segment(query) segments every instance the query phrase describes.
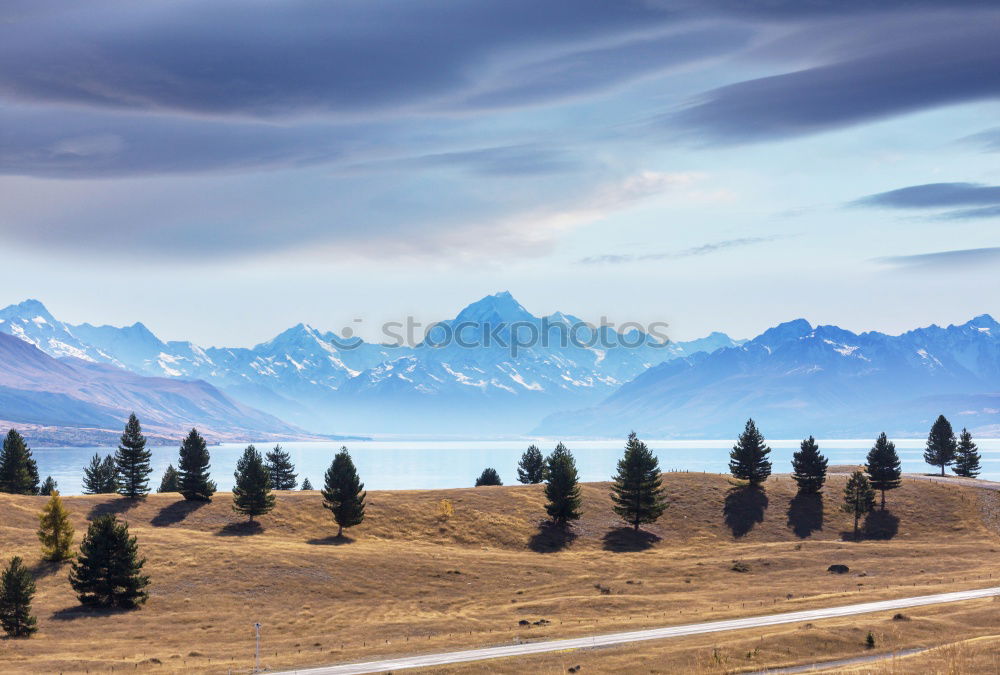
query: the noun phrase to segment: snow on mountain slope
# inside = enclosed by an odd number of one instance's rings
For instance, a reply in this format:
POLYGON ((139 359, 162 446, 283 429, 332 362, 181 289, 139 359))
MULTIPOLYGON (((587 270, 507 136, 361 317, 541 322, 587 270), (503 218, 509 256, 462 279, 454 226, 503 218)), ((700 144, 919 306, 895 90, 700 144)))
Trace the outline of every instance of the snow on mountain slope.
POLYGON ((832 326, 813 327, 801 319, 776 326, 743 345, 675 360, 649 369, 593 408, 551 415, 537 429, 540 433, 619 434, 634 429, 648 435, 675 437, 724 437, 736 433, 747 417, 753 416, 773 437, 870 435, 881 432, 922 435, 939 412, 953 417, 953 424, 985 429, 1000 422, 1000 325, 986 314, 959 326, 920 328, 895 337, 875 332, 857 334, 832 326))
POLYGON ((139 416, 150 435, 179 439, 190 427, 197 426, 210 438, 238 438, 305 437, 303 432, 271 416, 234 401, 206 382, 140 376, 114 366, 75 358, 54 359, 26 340, 0 333, 0 418, 7 422, 85 429, 97 432, 119 430, 131 411, 139 416))
POLYGON ((301 323, 252 348, 200 347, 189 342, 163 342, 139 322, 123 328, 85 324, 71 327, 58 321, 36 300, 2 309, 0 330, 26 340, 53 356, 72 356, 123 367, 137 374, 182 379, 202 379, 247 404, 314 430, 339 431, 347 426, 356 431, 438 431, 444 426, 456 432, 502 431, 513 434, 533 425, 551 410, 595 403, 647 368, 667 360, 738 343, 719 332, 689 343, 645 344, 639 347, 623 346, 621 341, 646 337, 639 332, 623 336, 608 328, 592 331, 584 327, 569 337, 569 330, 581 320, 559 312, 547 317, 535 317, 505 291, 478 300, 432 331, 430 341, 415 347, 359 343, 353 348, 338 348, 335 335, 301 323), (511 329, 497 332, 507 343, 498 345, 488 333, 502 324, 550 338, 543 344, 533 344, 511 352, 511 329), (476 344, 470 348, 453 343, 432 347, 441 330, 461 328, 476 344), (38 315, 45 323, 32 321, 38 315))

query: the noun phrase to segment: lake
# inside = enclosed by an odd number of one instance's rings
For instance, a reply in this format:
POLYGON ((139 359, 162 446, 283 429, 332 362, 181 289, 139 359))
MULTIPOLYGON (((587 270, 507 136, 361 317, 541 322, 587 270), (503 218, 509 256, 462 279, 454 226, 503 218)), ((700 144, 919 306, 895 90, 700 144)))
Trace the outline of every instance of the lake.
MULTIPOLYGON (((470 488, 484 467, 495 467, 505 484, 516 484, 516 465, 524 449, 533 441, 546 455, 556 443, 548 440, 502 441, 384 441, 349 441, 349 449, 368 490, 470 488)), ((671 441, 646 441, 656 453, 663 471, 726 472, 732 440, 671 441)), ((62 494, 80 494, 83 470, 95 452, 103 454, 114 452, 112 447, 33 448, 41 476, 53 475, 62 494)), ((623 451, 623 441, 602 440, 567 443, 575 456, 581 481, 609 480, 623 451)), ((291 442, 281 444, 293 458, 299 478, 308 477, 315 488, 321 487, 325 471, 342 442, 291 442)), ((212 476, 221 491, 231 491, 235 465, 245 446, 241 443, 210 446, 212 476)), ((861 440, 819 440, 820 448, 833 464, 862 463, 873 441, 861 440)), ((905 439, 895 441, 905 472, 927 472, 933 470, 922 461, 924 439, 905 439)), ((983 458, 981 479, 1000 480, 1000 439, 976 439, 983 458)), ((792 453, 798 449, 799 441, 769 441, 774 473, 789 473, 792 453)), ((177 464, 178 447, 152 447, 154 473, 150 483, 154 491, 168 463, 177 464)), ((265 452, 272 445, 258 444, 258 451, 265 452)))

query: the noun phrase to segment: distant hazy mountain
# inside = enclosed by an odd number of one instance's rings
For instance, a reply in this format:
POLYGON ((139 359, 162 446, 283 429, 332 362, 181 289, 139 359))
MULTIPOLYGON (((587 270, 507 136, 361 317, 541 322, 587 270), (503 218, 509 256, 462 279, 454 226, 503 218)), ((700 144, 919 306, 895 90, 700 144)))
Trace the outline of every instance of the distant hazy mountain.
MULTIPOLYGON (((191 426, 197 426, 212 440, 223 440, 304 437, 305 433, 271 416, 236 402, 208 383, 166 378, 143 377, 108 364, 71 357, 56 360, 24 340, 0 332, 0 422, 28 429, 26 435, 35 442, 76 443, 109 442, 120 432, 129 413, 134 411, 140 417, 147 435, 156 440, 177 441, 191 426)), ((73 345, 56 329, 49 334, 61 345, 73 345)))
POLYGON ((642 333, 619 334, 607 327, 594 334, 585 329, 575 331, 576 343, 559 339, 561 333, 581 320, 561 313, 535 318, 508 293, 496 293, 472 304, 434 330, 463 327, 463 336, 481 340, 471 349, 459 345, 399 347, 360 342, 353 348, 337 348, 334 335, 300 323, 267 342, 248 348, 202 348, 189 342, 162 342, 141 323, 123 327, 62 324, 34 299, 0 310, 0 330, 33 344, 54 357, 68 356, 118 366, 142 375, 205 380, 240 401, 315 431, 459 433, 521 433, 552 411, 594 404, 646 369, 663 361, 738 343, 720 332, 689 343, 651 344, 642 333), (512 324, 550 336, 549 342, 520 349, 514 357, 509 346, 512 324), (498 326, 503 345, 481 339, 498 326), (642 347, 626 347, 622 343, 647 342, 642 347))
POLYGON ((560 435, 622 435, 632 430, 655 437, 733 437, 751 415, 771 437, 793 438, 811 435, 831 437, 872 437, 881 430, 900 435, 924 435, 938 413, 948 415, 954 425, 994 434, 1000 429, 1000 323, 983 314, 960 326, 920 328, 895 337, 876 332, 857 334, 832 326, 813 327, 803 319, 781 324, 742 345, 693 355, 650 368, 595 407, 548 417, 536 431, 560 435))

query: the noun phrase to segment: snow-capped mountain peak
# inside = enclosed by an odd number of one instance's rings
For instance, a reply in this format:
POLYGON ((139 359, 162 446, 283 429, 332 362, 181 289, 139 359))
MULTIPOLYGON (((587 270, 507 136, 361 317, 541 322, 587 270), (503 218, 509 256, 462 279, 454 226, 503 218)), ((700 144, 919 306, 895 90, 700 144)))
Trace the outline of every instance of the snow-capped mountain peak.
POLYGON ((457 323, 464 322, 468 323, 496 325, 502 323, 510 324, 521 321, 531 321, 536 318, 529 312, 506 290, 483 298, 465 307, 455 318, 452 322, 457 323))

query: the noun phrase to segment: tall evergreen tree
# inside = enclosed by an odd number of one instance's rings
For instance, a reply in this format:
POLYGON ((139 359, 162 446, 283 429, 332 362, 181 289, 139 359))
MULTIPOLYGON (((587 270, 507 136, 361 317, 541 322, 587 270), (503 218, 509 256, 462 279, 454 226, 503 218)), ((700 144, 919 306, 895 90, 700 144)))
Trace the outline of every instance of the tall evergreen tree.
POLYGON ((54 491, 39 517, 40 524, 37 534, 42 545, 44 559, 51 561, 65 561, 72 557, 71 548, 74 530, 70 522, 69 515, 63 504, 58 491, 54 491))
POLYGON ((793 453, 792 465, 793 469, 792 476, 798 486, 799 493, 808 494, 818 493, 824 485, 827 473, 828 459, 820 453, 819 447, 814 438, 811 436, 800 442, 800 450, 793 453))
POLYGON ((333 460, 325 475, 324 487, 322 493, 324 500, 323 506, 329 510, 338 526, 337 537, 342 537, 343 529, 359 525, 365 517, 366 495, 355 466, 346 447, 342 447, 333 460))
POLYGON ((517 473, 519 482, 526 484, 537 484, 543 482, 544 478, 545 460, 541 452, 533 443, 522 455, 518 465, 517 473))
POLYGON ((306 491, 310 491, 314 489, 311 483, 308 478, 304 478, 301 485, 301 490, 306 491))
POLYGON ((877 439, 867 456, 866 463, 866 470, 872 488, 881 492, 881 509, 885 511, 885 491, 898 488, 901 484, 901 463, 896 451, 894 443, 889 441, 884 431, 877 439))
POLYGON ((55 490, 56 492, 58 486, 56 481, 50 476, 47 476, 39 489, 39 494, 43 496, 50 496, 55 490))
POLYGON ((954 472, 960 476, 974 478, 979 474, 981 469, 980 465, 981 457, 971 435, 964 427, 958 441, 956 457, 954 467, 954 472))
POLYGON ((82 542, 77 558, 72 564, 69 580, 80 602, 87 606, 114 608, 134 608, 146 601, 148 594, 145 590, 149 583, 149 577, 141 573, 146 560, 139 558, 136 537, 130 536, 126 522, 118 522, 113 513, 96 517, 90 524, 82 542))
POLYGON ((771 450, 765 443, 764 437, 758 430, 753 420, 749 419, 730 455, 730 472, 734 477, 749 481, 752 485, 757 485, 764 481, 771 473, 772 464, 767 458, 771 450))
POLYGON ((157 489, 158 493, 180 492, 180 484, 179 475, 172 464, 168 464, 161 479, 160 485, 157 489))
POLYGON ((271 478, 273 489, 278 490, 294 490, 297 484, 297 475, 294 471, 294 466, 288 453, 282 449, 280 445, 276 445, 273 449, 266 454, 266 467, 271 478))
POLYGON ((613 511, 638 531, 641 524, 655 522, 667 507, 658 460, 645 444, 632 432, 627 439, 624 455, 617 464, 617 473, 613 480, 611 498, 614 504, 613 511))
POLYGON ((492 466, 484 469, 480 475, 475 481, 475 487, 486 486, 502 486, 503 484, 498 472, 492 466))
POLYGON ((209 501, 216 490, 216 484, 209 479, 210 457, 206 442, 196 429, 192 429, 182 443, 179 453, 179 462, 177 470, 179 485, 179 490, 186 500, 209 501))
POLYGON ((114 457, 110 454, 103 457, 96 453, 91 460, 90 465, 84 468, 83 487, 84 494, 108 494, 118 492, 118 477, 114 457))
POLYGON ((0 577, 0 624, 9 637, 28 637, 37 630, 37 619, 31 612, 31 601, 36 591, 35 582, 20 556, 14 556, 0 577))
POLYGON ((874 507, 874 492, 865 474, 858 470, 853 473, 849 479, 845 488, 843 510, 854 516, 854 538, 857 539, 859 534, 859 521, 862 516, 872 511, 874 507))
POLYGON ((136 415, 132 413, 129 418, 120 439, 120 443, 115 456, 115 463, 119 480, 119 494, 132 499, 142 497, 149 492, 148 479, 152 471, 150 462, 152 453, 146 449, 146 439, 142 432, 140 423, 136 415))
POLYGON ((571 520, 576 520, 580 518, 580 510, 581 500, 577 469, 572 453, 560 442, 546 460, 546 476, 545 495, 547 499, 546 510, 551 519, 558 525, 565 525, 571 520))
POLYGON ((38 494, 40 480, 36 463, 29 448, 24 439, 15 429, 10 429, 3 442, 2 451, 0 451, 0 492, 30 495, 38 494))
POLYGON ((945 467, 950 465, 954 462, 957 449, 957 442, 951 424, 942 414, 937 419, 932 426, 927 441, 924 459, 926 463, 940 467, 941 476, 945 476, 945 467))
POLYGON ((249 521, 253 524, 255 516, 264 515, 273 509, 275 502, 275 498, 271 491, 271 484, 270 477, 264 465, 262 456, 256 449, 254 445, 249 445, 237 462, 235 474, 235 484, 233 488, 233 511, 249 516, 249 521))

